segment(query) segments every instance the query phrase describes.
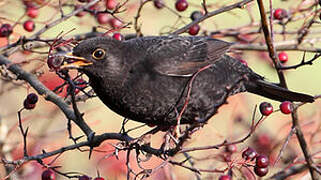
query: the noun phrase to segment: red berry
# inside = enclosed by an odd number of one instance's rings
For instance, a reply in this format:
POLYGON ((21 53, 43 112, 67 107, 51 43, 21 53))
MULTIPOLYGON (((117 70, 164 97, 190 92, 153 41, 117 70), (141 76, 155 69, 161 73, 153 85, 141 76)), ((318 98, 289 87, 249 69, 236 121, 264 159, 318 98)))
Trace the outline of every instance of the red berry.
POLYGON ((23 103, 24 108, 28 110, 34 109, 35 108, 36 104, 32 104, 29 102, 28 101, 26 98, 23 103))
POLYGON ((285 52, 280 52, 278 55, 278 57, 281 63, 286 63, 288 60, 288 54, 285 52))
POLYGON ((188 7, 188 2, 185 0, 177 0, 175 4, 176 10, 179 11, 185 11, 188 7))
MULTIPOLYGON (((79 12, 74 16, 81 17, 83 16, 87 13, 85 11, 81 11, 79 12)), ((75 8, 76 11, 78 9, 83 6, 80 5, 76 5, 75 8)))
POLYGON ((248 66, 248 64, 245 60, 241 59, 239 60, 243 65, 248 66))
POLYGON ((47 63, 48 67, 53 70, 55 70, 59 69, 62 64, 63 60, 62 58, 52 56, 48 58, 47 63))
POLYGON ((93 180, 105 180, 105 179, 101 177, 97 177, 93 180))
POLYGON ((287 114, 288 114, 292 113, 293 109, 293 104, 292 103, 288 101, 285 101, 280 104, 280 109, 282 113, 287 114))
POLYGON ((232 179, 231 176, 227 175, 223 175, 219 177, 219 180, 231 180, 232 179))
POLYGON ((192 14, 190 16, 191 20, 194 21, 201 18, 203 15, 200 11, 196 11, 192 12, 192 14))
POLYGON ((220 176, 218 180, 231 180, 232 179, 230 175, 224 175, 220 176))
POLYGON ((268 167, 269 163, 269 158, 265 155, 262 154, 256 157, 256 166, 261 168, 265 168, 268 167))
POLYGON ((286 17, 287 17, 287 13, 285 9, 279 8, 275 10, 273 14, 274 19, 281 20, 286 17))
POLYGON ((189 28, 188 34, 189 33, 191 35, 197 35, 199 32, 200 28, 201 27, 197 24, 194 25, 189 28))
POLYGON ((230 153, 234 153, 237 152, 237 146, 235 144, 231 144, 227 146, 225 146, 225 151, 230 153))
POLYGON ((261 177, 265 176, 268 172, 268 168, 266 167, 267 168, 262 168, 255 166, 254 169, 254 171, 256 175, 261 177))
POLYGON ((34 21, 30 20, 28 20, 24 22, 23 25, 24 29, 29 32, 31 32, 35 29, 35 25, 34 21))
POLYGON ((38 16, 39 12, 39 10, 37 8, 33 7, 28 7, 26 11, 28 11, 26 13, 28 14, 26 15, 32 18, 36 18, 38 16))
POLYGON ((110 19, 109 23, 111 27, 112 26, 114 28, 120 28, 123 24, 121 21, 115 18, 111 18, 113 19, 110 19))
POLYGON ((120 33, 114 33, 112 37, 117 40, 122 41, 124 38, 122 34, 120 33))
POLYGON ((30 93, 30 95, 29 93, 26 99, 28 102, 28 103, 32 104, 36 104, 38 100, 38 96, 34 93, 30 93))
POLYGON ((0 28, 0 37, 8 37, 13 31, 13 29, 11 25, 6 23, 7 24, 2 24, 0 28))
POLYGON ((53 171, 48 169, 42 172, 42 180, 55 180, 55 175, 53 171))
POLYGON ((262 115, 266 116, 270 115, 273 111, 273 107, 270 103, 266 102, 262 102, 259 107, 260 111, 262 115))
POLYGON ((114 0, 106 0, 106 8, 110 10, 112 10, 116 8, 117 4, 118 3, 114 0))
POLYGON ((252 160, 250 161, 254 160, 255 157, 256 159, 257 153, 253 148, 249 147, 244 151, 243 150, 242 157, 243 159, 248 160, 252 160))
POLYGON ((97 20, 99 24, 107 24, 109 21, 109 17, 107 13, 98 13, 96 17, 97 20))
POLYGON ((90 180, 91 178, 85 175, 81 176, 77 179, 82 180, 90 180))
POLYGON ((154 0, 153 2, 155 7, 158 9, 162 9, 165 5, 163 0, 154 0))

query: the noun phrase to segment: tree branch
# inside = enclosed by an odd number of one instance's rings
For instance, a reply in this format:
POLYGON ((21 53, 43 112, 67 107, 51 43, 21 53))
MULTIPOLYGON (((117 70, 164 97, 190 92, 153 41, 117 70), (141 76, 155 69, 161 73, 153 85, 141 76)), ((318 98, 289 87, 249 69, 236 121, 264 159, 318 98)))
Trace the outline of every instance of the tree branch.
POLYGON ((227 11, 229 11, 236 8, 240 8, 245 5, 253 1, 254 0, 244 0, 237 3, 227 6, 223 7, 219 9, 208 13, 201 17, 202 18, 197 19, 183 27, 171 33, 173 35, 177 35, 185 32, 191 27, 213 16, 223 13, 227 11))
POLYGON ((24 80, 30 84, 38 93, 40 95, 41 95, 47 100, 54 103, 55 104, 60 108, 65 115, 67 119, 69 119, 75 122, 86 135, 89 136, 93 132, 89 126, 84 122, 78 121, 73 110, 71 109, 67 103, 65 103, 63 99, 50 90, 39 81, 36 76, 23 70, 18 64, 15 64, 5 57, 1 55, 0 56, 0 65, 5 65, 8 69, 10 71, 16 75, 17 75, 18 79, 20 79, 24 80))

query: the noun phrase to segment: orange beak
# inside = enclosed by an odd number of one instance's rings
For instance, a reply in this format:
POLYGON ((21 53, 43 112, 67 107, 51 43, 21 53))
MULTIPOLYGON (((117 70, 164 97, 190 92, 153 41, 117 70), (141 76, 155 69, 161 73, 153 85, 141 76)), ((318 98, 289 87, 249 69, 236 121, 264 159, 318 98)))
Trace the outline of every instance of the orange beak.
POLYGON ((92 62, 82 57, 74 56, 71 52, 69 53, 68 53, 64 55, 63 55, 66 59, 71 60, 72 60, 72 62, 67 64, 62 65, 60 68, 63 69, 79 69, 83 67, 88 66, 93 64, 92 62))

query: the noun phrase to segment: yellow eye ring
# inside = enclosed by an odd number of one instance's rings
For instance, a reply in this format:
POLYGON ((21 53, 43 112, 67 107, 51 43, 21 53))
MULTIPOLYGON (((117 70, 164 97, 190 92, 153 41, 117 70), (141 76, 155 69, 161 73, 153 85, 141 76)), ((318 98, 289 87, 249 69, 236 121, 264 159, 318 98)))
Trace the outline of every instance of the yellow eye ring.
POLYGON ((92 58, 96 60, 100 60, 105 58, 106 53, 104 49, 100 48, 97 48, 92 54, 92 58))

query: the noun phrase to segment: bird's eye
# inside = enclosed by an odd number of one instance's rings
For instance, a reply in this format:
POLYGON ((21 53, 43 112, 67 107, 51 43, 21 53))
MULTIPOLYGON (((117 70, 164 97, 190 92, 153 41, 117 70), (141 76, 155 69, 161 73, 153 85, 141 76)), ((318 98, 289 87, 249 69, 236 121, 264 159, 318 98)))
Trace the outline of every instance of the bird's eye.
POLYGON ((96 60, 100 60, 104 58, 105 58, 106 53, 104 49, 99 48, 97 49, 92 53, 92 57, 96 60))

